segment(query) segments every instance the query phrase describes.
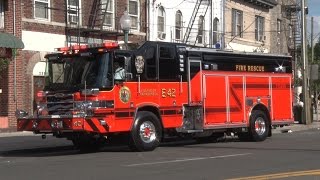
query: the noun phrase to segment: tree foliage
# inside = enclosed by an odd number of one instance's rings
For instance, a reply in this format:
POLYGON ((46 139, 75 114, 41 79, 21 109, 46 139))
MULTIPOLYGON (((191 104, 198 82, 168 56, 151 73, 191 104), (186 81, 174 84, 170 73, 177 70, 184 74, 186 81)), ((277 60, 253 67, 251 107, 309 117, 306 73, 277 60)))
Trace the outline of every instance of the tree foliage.
POLYGON ((3 77, 1 76, 3 71, 7 69, 10 62, 11 61, 7 58, 0 58, 0 79, 3 77))
MULTIPOLYGON (((308 59, 311 65, 312 64, 318 64, 320 68, 320 40, 319 38, 318 41, 314 46, 313 48, 314 52, 314 57, 312 61, 312 50, 310 46, 308 48, 308 59)), ((310 87, 314 95, 319 96, 320 88, 320 79, 316 80, 313 80, 310 85, 310 87)), ((318 70, 319 76, 317 77, 320 77, 320 69, 318 70)))

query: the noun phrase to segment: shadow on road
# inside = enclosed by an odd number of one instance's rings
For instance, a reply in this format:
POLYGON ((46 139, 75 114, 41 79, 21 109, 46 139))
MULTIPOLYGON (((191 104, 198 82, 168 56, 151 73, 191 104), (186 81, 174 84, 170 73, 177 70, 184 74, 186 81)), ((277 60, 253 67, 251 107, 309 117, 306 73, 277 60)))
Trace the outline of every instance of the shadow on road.
POLYGON ((83 154, 99 153, 104 152, 130 152, 130 149, 126 146, 109 146, 103 147, 97 151, 86 151, 84 152, 77 149, 72 146, 59 146, 55 147, 42 147, 38 148, 22 149, 3 151, 0 151, 0 156, 5 157, 44 157, 65 156, 69 156, 83 154))
MULTIPOLYGON (((87 151, 85 152, 79 150, 75 148, 71 145, 58 146, 52 147, 49 146, 45 147, 39 147, 33 148, 19 149, 3 151, 0 151, 0 156, 5 157, 44 157, 65 156, 69 156, 83 154, 95 153, 108 152, 131 152, 127 145, 121 144, 109 144, 94 152, 87 151)), ((211 142, 198 142, 194 140, 176 140, 174 141, 169 141, 162 143, 161 143, 160 147, 188 147, 189 145, 193 145, 207 143, 213 143, 211 142)), ((236 140, 231 140, 234 141, 236 140)))
MULTIPOLYGON (((215 141, 198 141, 193 139, 187 140, 178 140, 168 141, 161 143, 160 147, 169 148, 175 148, 179 147, 186 148, 209 149, 228 149, 245 150, 278 151, 289 151, 296 152, 300 151, 305 152, 320 152, 320 149, 309 149, 305 147, 297 148, 275 147, 272 145, 270 145, 270 141, 267 140, 263 142, 240 142, 238 138, 226 138, 215 141), (253 146, 248 146, 248 143, 255 145, 253 146), (210 144, 210 146, 206 146, 210 144)), ((10 150, 4 151, 0 151, 0 156, 5 157, 43 157, 66 156, 71 156, 83 154, 88 154, 110 152, 117 152, 130 153, 131 151, 127 145, 120 144, 112 145, 109 144, 108 146, 103 146, 100 150, 93 152, 83 152, 75 148, 71 145, 58 146, 52 147, 42 147, 23 149, 10 150)))

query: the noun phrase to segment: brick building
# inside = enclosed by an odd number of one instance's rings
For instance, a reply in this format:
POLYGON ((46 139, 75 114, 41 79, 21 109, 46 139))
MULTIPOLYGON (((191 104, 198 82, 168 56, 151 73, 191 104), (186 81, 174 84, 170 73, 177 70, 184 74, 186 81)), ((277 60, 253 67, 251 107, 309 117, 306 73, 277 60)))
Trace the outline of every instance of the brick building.
MULTIPOLYGON (((21 99, 24 96, 19 92, 23 87, 20 83, 18 86, 18 82, 22 81, 23 74, 21 73, 23 68, 23 62, 20 49, 17 48, 16 55, 10 56, 6 56, 4 59, 1 55, 0 62, 2 64, 4 64, 6 60, 9 63, 7 68, 1 68, 0 75, 0 130, 15 126, 15 121, 9 121, 9 116, 13 118, 15 109, 16 106, 21 106, 23 102, 21 99)), ((20 18, 21 20, 21 7, 17 1, 10 1, 0 0, 0 32, 2 33, 0 43, 1 49, 5 48, 6 51, 11 53, 15 51, 15 47, 6 48, 6 46, 1 46, 5 43, 13 42, 15 40, 19 41, 23 44, 20 39, 21 39, 21 28, 22 24, 20 18), (10 39, 3 39, 3 35, 5 35, 13 37, 10 39)))
POLYGON ((25 46, 24 49, 19 51, 16 60, 16 78, 14 78, 14 62, 11 60, 7 72, 2 72, 4 78, 0 82, 0 90, 2 87, 2 92, 0 95, 0 125, 0 131, 9 130, 15 130, 16 126, 16 121, 14 115, 15 109, 23 109, 32 114, 35 105, 34 98, 36 92, 44 87, 44 80, 45 62, 44 55, 48 53, 53 52, 55 48, 67 46, 76 43, 96 43, 108 40, 116 40, 121 42, 123 39, 123 33, 120 26, 119 20, 125 10, 127 10, 132 21, 132 25, 129 37, 129 42, 139 43, 145 40, 147 24, 145 18, 146 0, 0 0, 0 2, 4 2, 4 31, 12 33, 13 25, 13 3, 15 3, 15 28, 16 36, 21 38, 25 46))

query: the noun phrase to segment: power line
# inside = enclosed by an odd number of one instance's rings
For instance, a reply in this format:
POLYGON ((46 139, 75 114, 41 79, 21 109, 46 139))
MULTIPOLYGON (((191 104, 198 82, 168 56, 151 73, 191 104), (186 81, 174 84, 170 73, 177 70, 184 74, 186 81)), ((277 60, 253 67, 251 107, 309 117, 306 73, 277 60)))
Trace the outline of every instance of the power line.
MULTIPOLYGON (((255 23, 256 19, 254 19, 248 27, 245 28, 247 29, 244 29, 239 33, 240 35, 249 28, 255 23)), ((231 45, 229 45, 237 36, 236 34, 228 43, 229 47, 231 45)), ((261 11, 258 16, 262 14, 262 11, 261 11)), ((242 25, 243 25, 243 24, 242 23, 242 25)))

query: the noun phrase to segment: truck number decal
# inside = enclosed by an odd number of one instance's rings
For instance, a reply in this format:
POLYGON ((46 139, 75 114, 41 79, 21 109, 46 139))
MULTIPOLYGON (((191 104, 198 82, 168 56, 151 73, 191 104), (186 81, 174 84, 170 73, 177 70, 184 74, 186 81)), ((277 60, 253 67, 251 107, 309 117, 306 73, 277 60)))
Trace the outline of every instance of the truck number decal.
POLYGON ((168 98, 166 97, 175 98, 176 96, 176 89, 172 88, 167 88, 169 89, 163 88, 161 90, 161 94, 162 98, 168 98))

